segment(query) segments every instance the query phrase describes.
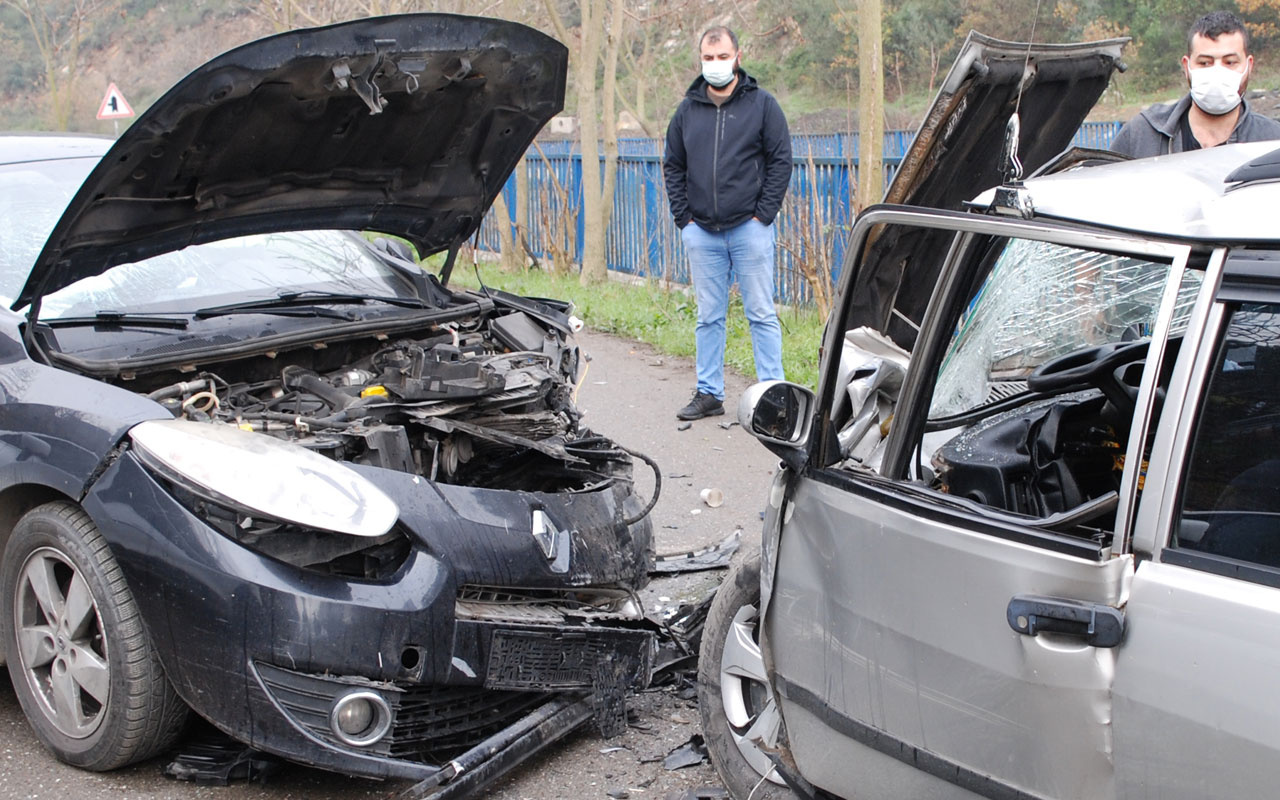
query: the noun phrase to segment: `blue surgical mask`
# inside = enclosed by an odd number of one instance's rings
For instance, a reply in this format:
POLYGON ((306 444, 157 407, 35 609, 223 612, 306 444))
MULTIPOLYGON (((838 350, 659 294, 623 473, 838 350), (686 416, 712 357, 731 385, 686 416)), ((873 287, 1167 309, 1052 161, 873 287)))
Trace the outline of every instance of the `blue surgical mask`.
POLYGON ((702 61, 702 74, 707 83, 716 88, 721 88, 733 81, 737 59, 729 60, 718 60, 702 61))

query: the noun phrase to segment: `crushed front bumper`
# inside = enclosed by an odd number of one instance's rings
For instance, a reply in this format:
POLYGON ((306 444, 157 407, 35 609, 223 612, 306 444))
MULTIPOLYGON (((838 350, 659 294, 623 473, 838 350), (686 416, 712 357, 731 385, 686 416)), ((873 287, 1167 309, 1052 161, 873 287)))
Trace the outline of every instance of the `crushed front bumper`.
POLYGON ((292 568, 255 553, 216 532, 184 508, 126 453, 106 470, 83 502, 119 560, 171 683, 192 709, 240 742, 296 762, 353 775, 423 780, 452 785, 460 763, 479 775, 496 775, 593 716, 607 733, 622 724, 624 691, 648 683, 655 646, 653 633, 616 621, 556 625, 456 618, 459 586, 452 566, 429 549, 415 548, 390 581, 353 581, 292 568), (388 730, 374 741, 353 747, 336 730, 335 705, 346 693, 371 692, 388 711, 388 730))

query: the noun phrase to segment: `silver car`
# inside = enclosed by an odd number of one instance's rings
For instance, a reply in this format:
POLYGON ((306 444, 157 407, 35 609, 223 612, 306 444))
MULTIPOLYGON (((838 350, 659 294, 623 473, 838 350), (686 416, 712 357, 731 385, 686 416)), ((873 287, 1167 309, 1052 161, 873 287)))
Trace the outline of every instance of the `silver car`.
POLYGON ((761 558, 737 568, 716 596, 703 639, 699 698, 712 759, 735 797, 1175 798, 1273 796, 1280 781, 1280 235, 1273 219, 1280 196, 1280 143, 1241 144, 1123 164, 1103 153, 1060 152, 1115 65, 1121 42, 1066 48, 1010 49, 980 37, 970 40, 890 192, 890 203, 869 209, 857 221, 824 343, 824 365, 817 393, 780 381, 752 386, 739 408, 742 424, 783 460, 768 501, 761 558))

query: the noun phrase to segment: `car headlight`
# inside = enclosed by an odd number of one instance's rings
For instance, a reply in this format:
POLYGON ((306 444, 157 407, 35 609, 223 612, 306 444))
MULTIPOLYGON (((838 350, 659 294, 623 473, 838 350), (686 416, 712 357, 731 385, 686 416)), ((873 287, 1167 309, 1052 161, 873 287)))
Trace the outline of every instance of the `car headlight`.
POLYGON ((228 425, 174 419, 146 421, 131 429, 130 434, 138 458, 150 469, 175 484, 216 503, 297 526, 359 537, 380 537, 392 530, 400 512, 395 502, 365 478, 344 465, 295 445, 228 425))

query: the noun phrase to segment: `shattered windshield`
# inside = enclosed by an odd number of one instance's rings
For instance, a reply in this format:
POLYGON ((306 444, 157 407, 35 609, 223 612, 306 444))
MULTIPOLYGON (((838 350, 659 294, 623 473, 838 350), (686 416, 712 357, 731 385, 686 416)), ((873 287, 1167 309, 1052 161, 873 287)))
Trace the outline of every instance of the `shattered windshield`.
POLYGON ((417 297, 408 281, 376 257, 359 238, 340 231, 313 231, 254 235, 193 246, 131 264, 117 266, 100 275, 88 277, 45 297, 40 311, 42 320, 68 316, 90 316, 101 310, 187 312, 218 302, 275 298, 283 292, 313 291, 413 298, 417 297))
MULTIPOLYGON (((275 298, 283 292, 317 292, 418 298, 409 280, 383 261, 358 236, 342 231, 312 231, 253 235, 193 246, 111 269, 102 274, 88 277, 42 299, 41 319, 93 315, 99 311, 130 312, 190 311, 216 303, 275 298)), ((51 231, 97 159, 79 158, 10 165, 0 169, 0 298, 8 306, 23 286, 51 231)))
MULTIPOLYGON (((1170 266, 1125 255, 1084 250, 1051 243, 1010 239, 958 322, 940 370, 930 412, 931 420, 962 413, 1026 390, 1026 378, 1038 366, 1051 358, 1088 347, 1150 337, 1170 266)), ((1190 271, 1179 292, 1173 327, 1175 333, 1184 328, 1202 276, 1190 271)))

